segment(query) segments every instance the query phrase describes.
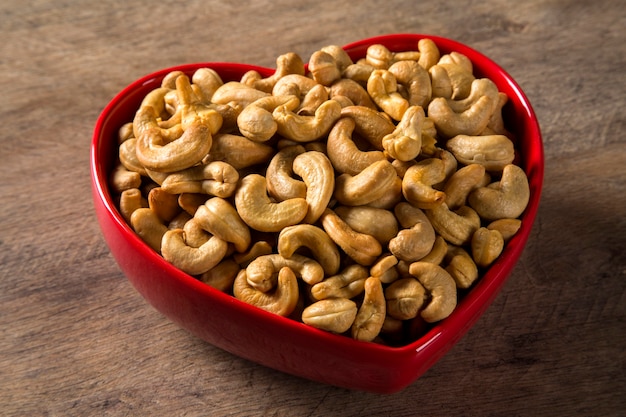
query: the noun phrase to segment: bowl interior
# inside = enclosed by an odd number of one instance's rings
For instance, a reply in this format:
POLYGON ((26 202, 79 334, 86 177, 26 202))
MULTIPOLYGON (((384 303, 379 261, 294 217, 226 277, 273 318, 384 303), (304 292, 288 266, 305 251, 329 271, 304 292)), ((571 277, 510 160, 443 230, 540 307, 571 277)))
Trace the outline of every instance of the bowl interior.
POLYGON ((295 375, 347 388, 378 392, 394 392, 403 388, 421 375, 459 340, 487 308, 498 293, 522 252, 537 213, 543 179, 543 149, 539 127, 531 105, 519 86, 503 69, 480 53, 460 43, 436 36, 413 34, 395 34, 366 39, 343 47, 354 60, 363 57, 369 45, 380 43, 394 51, 415 50, 419 38, 428 37, 436 43, 442 54, 455 51, 465 54, 473 63, 476 77, 489 77, 510 98, 502 112, 508 127, 514 134, 520 165, 528 175, 531 193, 530 201, 523 215, 521 229, 510 241, 500 257, 470 290, 463 294, 454 312, 446 319, 434 325, 420 338, 410 343, 396 347, 356 341, 344 336, 331 334, 250 306, 204 284, 174 267, 143 243, 121 217, 107 182, 117 157, 117 130, 125 123, 131 121, 143 97, 159 85, 163 77, 171 71, 179 70, 191 75, 197 68, 208 67, 215 69, 225 81, 236 81, 251 68, 265 76, 272 75, 273 69, 233 63, 195 63, 161 70, 137 80, 125 88, 105 107, 96 123, 91 152, 92 184, 96 212, 104 237, 120 267, 135 287, 155 308, 173 321, 208 342, 244 358, 295 375))

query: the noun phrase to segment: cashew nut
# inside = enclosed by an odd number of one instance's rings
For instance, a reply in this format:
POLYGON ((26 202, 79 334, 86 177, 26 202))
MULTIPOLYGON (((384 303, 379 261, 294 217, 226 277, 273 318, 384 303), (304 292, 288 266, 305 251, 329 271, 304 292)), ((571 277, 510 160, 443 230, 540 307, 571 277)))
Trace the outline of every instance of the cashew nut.
POLYGON ((313 285, 310 290, 312 297, 316 300, 320 300, 330 298, 343 298, 350 299, 355 297, 363 292, 365 280, 369 277, 368 270, 364 266, 357 264, 353 264, 341 270, 338 274, 326 278, 322 281, 313 285))
POLYGON ((382 283, 387 284, 395 281, 399 277, 399 273, 396 267, 399 262, 398 258, 391 254, 387 254, 380 257, 376 262, 370 269, 370 276, 376 277, 380 279, 382 283))
POLYGON ((120 213, 127 223, 130 223, 131 216, 134 211, 140 208, 144 208, 147 206, 147 202, 145 202, 141 192, 138 188, 129 188, 121 192, 119 205, 120 209, 120 213))
POLYGON ((342 109, 341 116, 347 116, 355 120, 355 132, 364 138, 377 150, 383 150, 382 140, 385 135, 392 133, 395 129, 394 123, 383 113, 365 106, 349 106, 342 109))
POLYGON ((471 247, 472 257, 478 266, 485 268, 492 264, 500 255, 502 253, 504 246, 504 239, 501 233, 497 230, 491 230, 485 227, 480 227, 473 235, 471 241, 471 247))
POLYGON ((267 194, 266 178, 259 174, 249 174, 242 179, 235 193, 235 205, 238 212, 244 222, 254 229, 264 232, 277 232, 290 225, 298 224, 307 215, 308 204, 305 198, 294 198, 279 202, 272 202, 267 194))
POLYGON ((236 103, 244 108, 253 102, 261 98, 269 95, 270 94, 237 81, 229 81, 218 87, 214 92, 212 96, 211 101, 216 104, 228 104, 233 102, 236 103))
POLYGON ((206 243, 197 248, 187 245, 185 241, 183 230, 178 229, 166 231, 162 239, 161 251, 164 259, 183 271, 191 275, 196 275, 201 274, 209 270, 218 264, 225 257, 228 247, 227 242, 213 235, 206 243))
POLYGON ((375 44, 369 46, 366 51, 365 62, 370 65, 377 69, 386 69, 390 66, 393 61, 394 55, 388 48, 383 45, 379 44, 375 44))
POLYGON ((433 208, 426 210, 426 214, 436 232, 444 238, 447 242, 457 246, 461 246, 469 243, 473 234, 480 226, 481 219, 475 210, 468 206, 462 206, 455 210, 450 210, 445 202, 433 208))
POLYGON ((517 218, 522 214, 528 203, 530 196, 530 192, 528 179, 523 169, 518 166, 513 164, 509 164, 504 167, 500 181, 495 182, 485 187, 481 187, 471 192, 468 198, 469 205, 483 218, 487 220, 495 220, 503 218, 517 218))
POLYGON ((402 180, 402 192, 407 201, 417 207, 423 209, 429 209, 441 205, 445 199, 445 194, 441 191, 434 189, 432 185, 442 182, 446 177, 444 162, 438 158, 427 158, 416 163, 408 168, 402 180))
POLYGON ((409 161, 414 159, 420 154, 422 146, 421 133, 425 115, 421 106, 412 106, 407 109, 393 132, 382 139, 382 144, 387 154, 393 158, 402 161, 409 161))
POLYGON ((347 117, 341 117, 335 124, 329 133, 327 140, 327 154, 337 172, 353 175, 357 174, 375 162, 385 159, 383 152, 377 150, 365 151, 361 151, 352 138, 352 134, 355 128, 355 123, 354 119, 347 117))
POLYGON ((310 250, 314 259, 323 267, 325 275, 331 275, 336 274, 340 266, 340 254, 338 248, 325 231, 316 226, 309 224, 299 224, 285 228, 279 233, 277 248, 280 255, 285 258, 289 258, 301 248, 304 247, 310 250))
POLYGON ((298 155, 306 151, 304 147, 300 145, 289 145, 277 152, 272 158, 266 169, 266 174, 267 188, 270 195, 274 198, 280 201, 295 198, 305 198, 307 194, 307 185, 301 180, 296 179, 292 176, 293 172, 293 162, 298 155))
POLYGON ((208 103, 211 102, 214 92, 224 83, 218 72, 210 68, 198 68, 193 74, 191 80, 193 84, 197 86, 203 101, 208 103))
POLYGON ((417 106, 426 107, 432 98, 432 87, 430 77, 427 71, 416 61, 403 60, 396 62, 390 66, 388 70, 395 78, 397 83, 403 86, 406 91, 408 102, 410 106, 417 106))
POLYGON ((382 197, 392 188, 397 178, 396 170, 388 160, 384 159, 373 163, 358 174, 353 176, 347 173, 343 174, 336 178, 334 196, 340 204, 354 206, 365 205, 382 197))
POLYGON ((435 231, 429 220, 422 210, 405 202, 401 202, 395 208, 395 213, 400 223, 404 228, 390 241, 388 246, 391 253, 399 259, 409 262, 417 261, 429 254, 431 251, 435 242, 435 231))
POLYGON ((120 163, 118 163, 113 170, 111 174, 110 183, 111 187, 115 192, 120 193, 125 190, 137 188, 141 185, 141 175, 137 172, 128 170, 125 166, 120 163))
POLYGON ((382 252, 382 246, 374 236, 369 235, 357 232, 353 229, 345 222, 333 211, 328 207, 321 216, 321 220, 323 228, 337 245, 342 248, 346 255, 359 264, 367 266, 372 265, 376 259, 382 252))
POLYGON ((459 113, 453 111, 445 98, 439 97, 432 100, 428 106, 428 116, 433 120, 438 131, 444 138, 451 138, 457 135, 478 135, 486 128, 494 109, 494 100, 488 96, 482 96, 473 103, 469 109, 459 113))
POLYGON ((367 234, 375 237, 382 245, 386 245, 398 232, 398 223, 396 217, 392 211, 380 208, 368 206, 337 206, 334 210, 336 214, 354 230, 357 232, 367 234))
POLYGON ((241 267, 232 259, 228 258, 223 260, 214 267, 199 276, 199 280, 206 284, 223 292, 229 292, 232 290, 234 281, 238 273, 241 271, 241 267))
POLYGON ((168 228, 157 215, 154 211, 148 208, 138 208, 132 212, 130 219, 130 225, 137 235, 151 248, 161 254, 161 243, 163 235, 167 232, 168 228))
POLYGON ((234 244, 236 251, 241 253, 245 251, 249 248, 251 241, 251 235, 248 227, 241 218, 231 203, 224 199, 219 197, 213 197, 200 206, 195 213, 194 218, 200 224, 202 228, 226 241, 234 244))
POLYGON ((306 307, 302 313, 302 321, 306 324, 316 328, 336 333, 343 333, 350 329, 356 317, 358 309, 354 301, 344 298, 330 298, 318 301, 306 307))
POLYGON ((386 302, 381 281, 375 277, 370 277, 365 281, 364 290, 365 294, 361 305, 358 310, 354 321, 351 327, 351 335, 356 340, 371 342, 378 336, 385 320, 386 312, 386 302))
POLYGON ((341 78, 341 71, 337 64, 334 57, 329 53, 322 50, 317 50, 311 55, 308 66, 311 75, 320 85, 329 86, 335 81, 341 78))
POLYGON ((419 260, 422 262, 428 262, 440 265, 443 261, 447 253, 447 249, 448 245, 444 238, 440 235, 436 235, 435 241, 432 249, 429 254, 419 260))
POLYGON ((376 106, 367 92, 367 91, 362 85, 355 81, 348 78, 341 78, 333 83, 330 87, 330 98, 334 98, 338 96, 343 96, 349 98, 353 105, 367 107, 374 110, 377 110, 376 106))
POLYGON ((217 160, 225 162, 229 164, 238 170, 246 168, 269 161, 274 153, 274 149, 267 144, 254 142, 242 136, 233 134, 223 133, 219 133, 213 137, 213 143, 207 156, 208 158, 207 163, 211 160, 217 160))
POLYGON ((397 81, 394 75, 387 70, 376 69, 372 72, 367 83, 367 90, 375 104, 393 119, 399 121, 409 106, 409 102, 399 93, 398 88, 397 81))
POLYGON ((299 296, 298 282, 294 273, 289 267, 284 267, 279 270, 278 274, 277 283, 274 291, 261 291, 251 286, 248 282, 246 269, 239 271, 233 285, 233 295, 239 300, 275 314, 283 316, 287 316, 293 312, 298 302, 299 296))
POLYGON ((174 194, 187 193, 202 193, 222 197, 230 197, 235 191, 239 177, 238 171, 228 163, 220 161, 212 161, 205 165, 199 165, 169 174, 162 183, 161 186, 166 192, 174 194))
POLYGON ((297 142, 310 142, 318 139, 328 133, 335 122, 341 115, 341 105, 337 102, 333 100, 328 100, 317 108, 313 116, 296 115, 287 105, 278 106, 273 112, 273 116, 277 124, 277 132, 281 135, 297 142))
POLYGON ((467 165, 472 164, 479 164, 484 166, 487 171, 502 171, 505 166, 511 164, 515 157, 515 152, 513 143, 507 136, 501 135, 481 135, 477 136, 461 135, 457 135, 446 142, 446 147, 455 157, 460 162, 467 165))
POLYGON ((307 223, 315 223, 328 205, 335 189, 335 183, 334 170, 332 164, 327 156, 323 152, 317 151, 307 151, 296 156, 293 162, 293 171, 303 179, 307 189, 305 198, 308 205, 307 213, 302 222, 307 223))
POLYGON ((154 211, 160 219, 162 219, 164 223, 169 223, 181 210, 178 204, 178 196, 165 191, 162 187, 153 187, 148 194, 148 207, 154 211))
POLYGON ((442 320, 450 315, 455 308, 457 303, 457 291, 455 281, 446 270, 437 265, 426 262, 413 262, 409 268, 410 274, 418 279, 430 296, 430 300, 420 314, 426 322, 431 323, 442 320))
POLYGON ((255 142, 264 142, 270 139, 276 133, 278 126, 271 112, 279 106, 284 105, 290 108, 296 108, 300 103, 299 99, 294 96, 276 96, 272 95, 260 98, 244 108, 237 118, 237 125, 242 135, 255 142))
POLYGON ((448 250, 444 261, 447 263, 446 270, 454 280, 458 288, 467 289, 478 279, 478 268, 472 257, 464 248, 452 245, 448 245, 448 250))
POLYGON ((320 264, 316 261, 303 255, 293 253, 288 259, 278 254, 263 255, 250 262, 246 268, 247 280, 252 287, 264 292, 268 291, 275 286, 276 275, 282 268, 287 267, 294 271, 296 275, 309 285, 313 285, 324 280, 324 270, 320 264))
POLYGON ((145 168, 139 161, 137 158, 136 147, 137 139, 133 137, 129 138, 120 144, 119 149, 119 159, 121 163, 127 170, 132 171, 144 176, 148 176, 147 175, 145 168))
POLYGON ((276 69, 272 75, 263 79, 257 70, 253 70, 249 71, 244 74, 241 81, 244 84, 267 93, 271 93, 278 80, 290 74, 304 75, 304 63, 301 57, 295 53, 291 52, 279 56, 276 60, 276 69))
POLYGON ((521 227, 522 221, 519 219, 499 219, 493 221, 486 226, 490 230, 498 230, 501 234, 505 242, 509 240, 518 232, 521 227))
POLYGON ((424 288, 416 278, 412 277, 405 277, 397 280, 392 283, 386 288, 384 293, 386 301, 386 310, 388 315, 399 320, 409 320, 415 318, 424 304, 426 299, 426 293, 424 288))
POLYGON ((446 196, 445 201, 449 208, 454 210, 466 204, 467 198, 470 192, 480 186, 485 186, 484 182, 486 177, 484 166, 479 164, 471 164, 457 170, 446 182, 443 191, 446 196))

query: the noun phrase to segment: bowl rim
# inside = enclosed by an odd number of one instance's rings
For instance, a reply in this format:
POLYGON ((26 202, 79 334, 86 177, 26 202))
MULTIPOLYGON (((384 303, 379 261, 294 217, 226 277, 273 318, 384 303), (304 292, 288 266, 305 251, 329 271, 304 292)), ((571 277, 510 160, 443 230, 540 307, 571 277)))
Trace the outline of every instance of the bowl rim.
POLYGON ((410 33, 397 33, 371 37, 347 44, 342 48, 354 54, 369 44, 375 43, 392 44, 396 42, 405 42, 408 38, 418 40, 424 38, 432 39, 440 49, 451 49, 467 55, 473 63, 480 62, 479 66, 482 72, 498 73, 498 78, 507 83, 523 107, 531 132, 525 132, 526 136, 534 136, 538 142, 533 168, 534 185, 527 210, 522 214, 523 226, 505 247, 503 254, 463 297, 450 316, 434 325, 414 341, 397 346, 358 341, 348 337, 320 330, 290 318, 278 316, 243 302, 206 284, 176 268, 147 246, 123 219, 115 204, 108 186, 108 173, 99 160, 103 144, 100 135, 112 114, 128 97, 134 90, 161 79, 170 71, 179 70, 187 73, 201 67, 213 68, 218 72, 228 70, 255 70, 264 75, 270 75, 275 69, 254 65, 229 62, 208 62, 188 63, 161 69, 145 75, 130 83, 114 96, 103 109, 96 122, 90 152, 90 170, 94 192, 104 205, 108 213, 132 244, 149 260, 157 263, 174 279, 209 298, 216 298, 222 302, 229 303, 246 314, 255 315, 270 324, 278 323, 296 334, 319 337, 323 343, 334 345, 339 349, 352 349, 356 346, 366 354, 389 354, 423 352, 431 349, 434 354, 448 344, 454 343, 461 338, 487 308, 506 280, 517 259, 521 254, 528 238, 538 210, 543 180, 543 168, 544 160, 542 139, 538 120, 527 97, 515 80, 500 66, 485 55, 467 45, 451 39, 428 34, 410 33), (502 265, 502 260, 514 259, 513 265, 502 265))

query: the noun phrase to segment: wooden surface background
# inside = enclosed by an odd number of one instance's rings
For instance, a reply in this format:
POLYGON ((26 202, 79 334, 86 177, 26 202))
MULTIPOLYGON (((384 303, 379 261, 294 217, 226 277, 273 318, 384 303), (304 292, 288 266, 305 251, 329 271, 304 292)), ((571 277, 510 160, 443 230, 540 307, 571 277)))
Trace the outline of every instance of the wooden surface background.
POLYGON ((626 290, 626 8, 621 0, 454 1, 370 0, 343 2, 324 0, 197 1, 155 2, 145 0, 3 1, 0 6, 0 116, 0 416, 334 416, 577 416, 618 416, 626 410, 626 290), (527 248, 500 295, 469 333, 439 362, 405 391, 387 396, 345 390, 292 377, 235 357, 199 340, 165 319, 142 299, 120 272, 101 236, 91 203, 88 156, 93 126, 101 110, 119 90, 142 75, 177 64, 204 61, 231 61, 273 66, 277 55, 293 50, 308 59, 312 52, 328 44, 342 45, 367 37, 400 31, 445 36, 468 44, 499 62, 524 88, 540 120, 545 142, 546 160, 545 186, 538 218, 527 248))

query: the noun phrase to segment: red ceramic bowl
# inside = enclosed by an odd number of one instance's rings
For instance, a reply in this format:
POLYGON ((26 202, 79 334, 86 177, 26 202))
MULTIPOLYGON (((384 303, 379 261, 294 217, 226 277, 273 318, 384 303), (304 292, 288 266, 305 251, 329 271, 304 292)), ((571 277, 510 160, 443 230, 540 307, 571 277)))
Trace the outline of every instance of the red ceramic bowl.
POLYGON ((429 37, 437 44, 442 54, 454 51, 464 54, 473 61, 476 77, 489 77, 510 99, 504 110, 504 117, 510 130, 516 134, 521 165, 529 177, 531 194, 529 204, 522 216, 522 227, 508 244, 499 259, 462 299, 449 317, 433 326, 420 339, 400 347, 355 341, 348 337, 319 330, 304 324, 263 311, 216 290, 174 267, 143 243, 121 217, 108 186, 108 178, 117 157, 117 131, 123 123, 131 121, 142 98, 151 90, 159 86, 162 79, 169 71, 180 70, 191 75, 199 67, 210 67, 216 70, 225 81, 239 80, 246 71, 254 68, 264 76, 271 75, 273 69, 230 63, 196 63, 161 70, 135 81, 124 89, 105 107, 96 124, 91 149, 91 166, 93 197, 96 213, 105 239, 119 266, 135 288, 154 308, 179 325, 209 343, 241 357, 274 369, 309 379, 345 388, 381 393, 393 393, 405 388, 425 372, 461 338, 489 306, 505 282, 524 248, 537 212, 543 178, 543 148, 539 126, 531 105, 518 85, 502 68, 480 53, 467 46, 445 38, 414 34, 396 34, 367 39, 347 45, 345 49, 354 60, 365 56, 367 47, 372 44, 382 44, 393 51, 415 50, 419 39, 429 37))

